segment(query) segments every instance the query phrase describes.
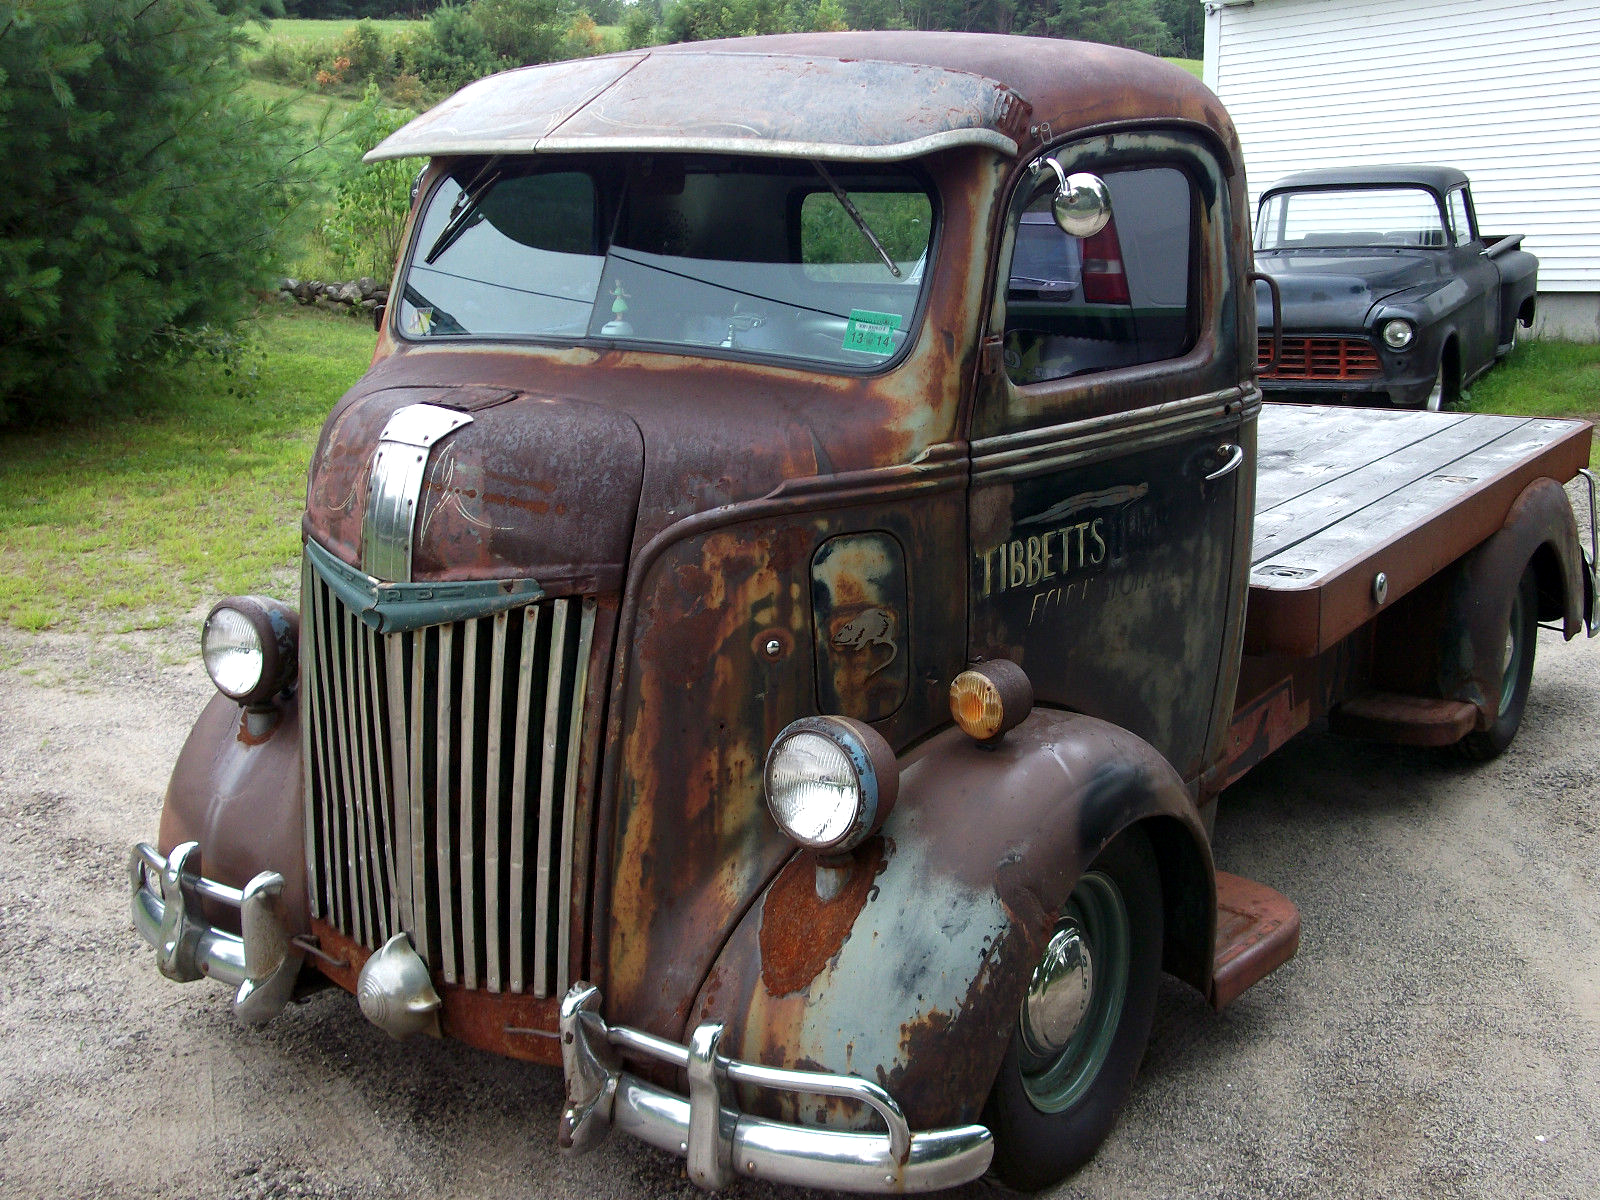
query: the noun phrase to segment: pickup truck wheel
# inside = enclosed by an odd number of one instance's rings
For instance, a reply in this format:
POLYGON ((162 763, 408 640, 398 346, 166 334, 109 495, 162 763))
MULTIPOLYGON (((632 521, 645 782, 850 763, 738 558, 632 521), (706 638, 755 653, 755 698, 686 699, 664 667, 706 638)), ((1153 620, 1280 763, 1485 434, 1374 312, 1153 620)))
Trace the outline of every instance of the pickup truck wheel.
POLYGON ((1536 649, 1538 596, 1536 580, 1531 565, 1524 570, 1519 581, 1508 620, 1503 666, 1503 682, 1497 718, 1488 729, 1467 734, 1457 745, 1463 756, 1476 761, 1486 761, 1497 756, 1509 747, 1519 728, 1529 693, 1536 649))
POLYGON ((1031 1192, 1059 1181, 1090 1158, 1112 1128, 1142 1059, 1152 1020, 1162 953, 1162 893, 1153 852, 1141 831, 1130 828, 1109 844, 1075 886, 1034 973, 984 1116, 996 1140, 992 1171, 1006 1186, 1031 1192))
POLYGON ((1446 385, 1446 370, 1442 360, 1424 403, 1426 411, 1440 411, 1444 408, 1446 385))

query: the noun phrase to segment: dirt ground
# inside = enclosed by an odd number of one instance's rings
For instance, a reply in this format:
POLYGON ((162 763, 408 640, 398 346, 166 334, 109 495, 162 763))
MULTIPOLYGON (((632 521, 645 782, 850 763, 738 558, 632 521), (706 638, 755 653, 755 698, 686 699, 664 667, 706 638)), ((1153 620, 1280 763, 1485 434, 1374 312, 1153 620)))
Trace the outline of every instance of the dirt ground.
MULTIPOLYGON (((1216 836, 1219 866, 1272 884, 1300 904, 1305 928, 1300 956, 1217 1016, 1184 987, 1167 980, 1145 1068, 1123 1120, 1095 1162, 1054 1194, 1061 1197, 1596 1197, 1600 1183, 1600 641, 1566 644, 1544 632, 1523 735, 1500 761, 1473 767, 1438 754, 1345 743, 1314 732, 1293 744, 1224 798, 1216 836)), ((365 1021, 342 993, 323 993, 256 1031, 234 1022, 224 988, 165 982, 127 920, 123 862, 131 841, 153 836, 168 770, 210 690, 185 631, 128 648, 88 636, 0 634, 0 1107, 0 1196, 135 1197, 655 1197, 695 1195, 676 1161, 617 1136, 586 1158, 563 1160, 553 1144, 562 1091, 558 1074, 440 1042, 395 1043, 365 1021)), ((738 1183, 732 1197, 804 1195, 738 1183)), ((989 1195, 981 1183, 952 1195, 989 1195)))

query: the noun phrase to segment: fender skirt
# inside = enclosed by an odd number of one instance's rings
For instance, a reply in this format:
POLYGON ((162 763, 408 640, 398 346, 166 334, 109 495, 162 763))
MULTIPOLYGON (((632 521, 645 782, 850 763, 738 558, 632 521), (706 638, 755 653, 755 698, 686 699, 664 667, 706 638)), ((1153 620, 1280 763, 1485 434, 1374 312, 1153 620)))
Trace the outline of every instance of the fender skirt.
POLYGON ((1487 729, 1497 720, 1508 622, 1519 579, 1531 562, 1537 576, 1540 621, 1560 621, 1565 639, 1570 640, 1584 630, 1585 605, 1584 568, 1573 510, 1563 487, 1546 477, 1528 485, 1513 504, 1502 527, 1463 559, 1452 586, 1440 660, 1439 695, 1475 704, 1479 712, 1477 729, 1487 729))
MULTIPOLYGON (((1188 793, 1171 766, 1149 745, 1115 726, 1087 717, 1038 708, 995 748, 982 748, 953 727, 920 744, 903 758, 899 800, 885 828, 850 854, 827 860, 805 851, 791 858, 730 937, 697 998, 691 1022, 722 1021, 724 1053, 773 1066, 857 1074, 889 1089, 915 1130, 978 1120, 1017 1018, 1021 998, 1062 907, 1082 872, 1116 833, 1143 820, 1162 867, 1171 949, 1175 938, 1187 948, 1167 965, 1204 992, 1209 984, 1216 904, 1209 845, 1188 793)), ((751 1090, 740 1099, 752 1112, 798 1123, 867 1128, 874 1118, 848 1102, 751 1090)))
MULTIPOLYGON (((169 782, 159 827, 158 848, 164 856, 180 843, 198 841, 205 877, 241 889, 257 872, 278 871, 286 881, 282 895, 288 927, 296 934, 309 931, 309 910, 304 847, 304 816, 298 692, 274 702, 276 721, 259 735, 251 732, 241 706, 218 693, 212 698, 189 734, 169 782)), ((217 926, 238 934, 239 910, 207 903, 204 917, 217 926)))

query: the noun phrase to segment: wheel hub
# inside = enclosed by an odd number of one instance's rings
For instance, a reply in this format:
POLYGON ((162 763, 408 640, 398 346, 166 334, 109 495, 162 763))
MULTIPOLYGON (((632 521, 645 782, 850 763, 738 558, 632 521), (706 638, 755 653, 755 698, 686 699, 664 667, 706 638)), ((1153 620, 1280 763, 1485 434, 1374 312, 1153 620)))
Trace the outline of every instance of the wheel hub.
POLYGON ((1091 952, 1079 929, 1074 925, 1059 929, 1052 938, 1034 972, 1024 1001, 1022 1031, 1030 1051, 1041 1057, 1056 1055, 1069 1043, 1089 1009, 1093 992, 1094 972, 1091 952))

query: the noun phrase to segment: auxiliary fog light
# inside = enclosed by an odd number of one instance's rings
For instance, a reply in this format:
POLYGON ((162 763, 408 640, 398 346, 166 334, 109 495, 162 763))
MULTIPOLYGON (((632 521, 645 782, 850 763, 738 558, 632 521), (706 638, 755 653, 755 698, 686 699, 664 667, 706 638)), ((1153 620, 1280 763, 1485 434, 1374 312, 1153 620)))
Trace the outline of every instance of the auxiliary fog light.
POLYGON ((1026 718, 1033 705, 1033 691, 1030 680, 1018 664, 1001 658, 973 665, 958 675, 951 683, 950 702, 952 718, 961 729, 979 742, 992 744, 1026 718))
POLYGON ((836 715, 802 718, 785 727, 773 742, 766 759, 764 779, 769 812, 785 834, 803 846, 840 854, 853 848, 882 826, 892 809, 898 790, 898 765, 888 741, 865 723, 836 715))
POLYGON ((207 616, 202 633, 202 657, 211 680, 224 695, 246 706, 262 705, 293 685, 297 674, 299 618, 298 612, 268 597, 238 596, 220 600, 207 616))
POLYGON ((1382 326, 1381 336, 1388 347, 1397 351, 1406 349, 1411 343, 1415 334, 1415 328, 1411 322, 1401 319, 1391 319, 1382 326))

